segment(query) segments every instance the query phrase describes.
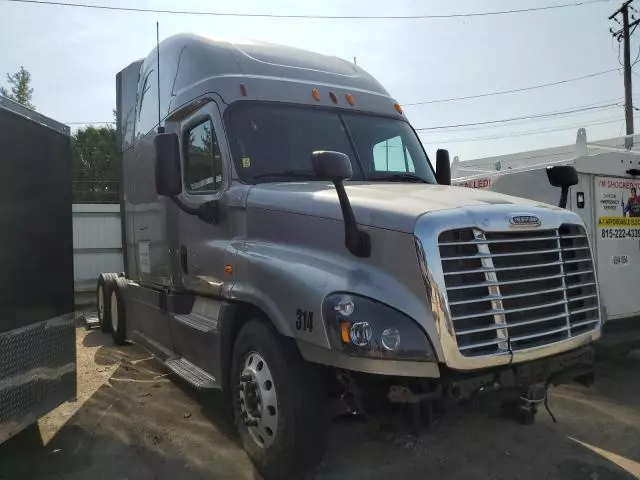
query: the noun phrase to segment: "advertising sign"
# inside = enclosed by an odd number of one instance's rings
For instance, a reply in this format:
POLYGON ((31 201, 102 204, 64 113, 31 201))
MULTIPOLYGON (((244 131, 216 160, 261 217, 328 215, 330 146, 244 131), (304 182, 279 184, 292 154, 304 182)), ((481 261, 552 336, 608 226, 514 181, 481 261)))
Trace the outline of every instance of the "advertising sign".
POLYGON ((630 239, 640 239, 640 197, 638 193, 640 189, 640 180, 634 180, 611 177, 596 177, 595 198, 597 205, 597 215, 600 238, 615 241, 630 239))

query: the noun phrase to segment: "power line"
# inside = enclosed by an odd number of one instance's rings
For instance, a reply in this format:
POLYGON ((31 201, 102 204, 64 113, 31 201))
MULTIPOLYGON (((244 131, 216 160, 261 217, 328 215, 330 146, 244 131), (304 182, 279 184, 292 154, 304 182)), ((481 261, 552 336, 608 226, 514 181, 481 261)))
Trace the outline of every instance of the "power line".
POLYGON ((67 125, 86 125, 105 124, 110 124, 115 125, 116 122, 112 121, 101 121, 83 122, 78 121, 74 122, 61 122, 67 125))
MULTIPOLYGON (((570 110, 556 111, 507 119, 456 125, 419 128, 415 129, 419 131, 426 131, 432 129, 444 130, 450 128, 471 127, 497 123, 503 123, 522 120, 534 120, 542 118, 580 113, 593 110, 605 109, 615 107, 619 107, 621 99, 615 99, 605 100, 590 104, 580 106, 570 110)), ((74 121, 70 122, 61 122, 67 125, 74 125, 117 124, 113 121, 74 121)))
MULTIPOLYGON (((496 124, 484 124, 464 126, 464 131, 481 130, 485 130, 503 126, 506 127, 514 127, 549 121, 556 120, 558 116, 552 116, 548 118, 546 117, 525 118, 521 120, 515 120, 504 125, 496 124)), ((623 99, 617 98, 591 104, 574 107, 576 109, 585 107, 596 106, 600 106, 605 109, 618 107, 622 105, 623 99), (615 107, 608 106, 607 103, 611 104, 615 103, 615 107)), ((423 133, 439 134, 450 131, 454 132, 459 131, 460 127, 451 127, 447 128, 441 128, 431 132, 425 130, 423 133)), ((589 110, 566 114, 569 116, 592 113, 589 110)))
POLYGON ((598 122, 584 123, 568 126, 553 128, 533 130, 518 132, 513 132, 509 134, 468 138, 446 139, 442 139, 432 142, 421 142, 426 145, 440 144, 461 143, 480 141, 503 139, 505 138, 518 137, 541 134, 542 133, 550 133, 579 128, 606 124, 611 123, 615 123, 620 121, 620 117, 612 117, 598 122))
POLYGON ((289 19, 365 19, 441 19, 475 17, 516 14, 583 6, 598 3, 605 3, 610 0, 591 0, 577 1, 548 6, 485 12, 477 12, 441 15, 374 15, 370 16, 352 15, 298 15, 294 14, 238 13, 215 12, 183 10, 172 10, 130 7, 120 7, 104 5, 95 5, 80 3, 72 3, 56 1, 32 0, 4 0, 9 2, 84 8, 118 11, 149 13, 156 13, 190 15, 201 15, 231 17, 274 18, 289 19))
POLYGON ((571 78, 549 83, 536 85, 514 89, 486 93, 466 96, 456 97, 423 101, 418 102, 406 103, 402 105, 403 107, 428 104, 440 103, 486 97, 532 90, 542 88, 569 83, 575 81, 583 80, 610 73, 619 70, 618 68, 611 69, 586 75, 571 78))
POLYGON ((600 110, 621 105, 614 103, 610 104, 597 106, 589 106, 570 110, 556 111, 539 114, 530 115, 518 117, 480 122, 467 123, 463 124, 445 125, 430 127, 415 128, 418 131, 426 131, 473 126, 480 125, 489 125, 499 123, 505 123, 528 119, 535 119, 559 116, 568 115, 585 111, 600 110))

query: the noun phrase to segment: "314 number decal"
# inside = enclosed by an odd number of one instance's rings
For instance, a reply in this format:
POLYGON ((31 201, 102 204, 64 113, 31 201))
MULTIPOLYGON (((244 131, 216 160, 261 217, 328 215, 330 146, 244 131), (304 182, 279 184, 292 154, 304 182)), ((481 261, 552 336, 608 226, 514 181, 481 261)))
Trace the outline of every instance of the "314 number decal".
POLYGON ((313 332, 313 312, 300 309, 296 309, 296 329, 299 330, 313 332))

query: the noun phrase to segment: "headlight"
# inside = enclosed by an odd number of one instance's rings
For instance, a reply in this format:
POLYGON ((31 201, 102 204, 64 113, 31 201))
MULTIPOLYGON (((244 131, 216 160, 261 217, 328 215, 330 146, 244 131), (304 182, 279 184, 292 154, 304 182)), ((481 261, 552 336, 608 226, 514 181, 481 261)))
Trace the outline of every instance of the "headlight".
POLYGON ((355 295, 338 293, 330 295, 323 302, 323 318, 326 323, 330 342, 333 348, 353 356, 362 356, 382 359, 434 361, 435 355, 426 334, 414 320, 388 306, 368 298, 355 295))

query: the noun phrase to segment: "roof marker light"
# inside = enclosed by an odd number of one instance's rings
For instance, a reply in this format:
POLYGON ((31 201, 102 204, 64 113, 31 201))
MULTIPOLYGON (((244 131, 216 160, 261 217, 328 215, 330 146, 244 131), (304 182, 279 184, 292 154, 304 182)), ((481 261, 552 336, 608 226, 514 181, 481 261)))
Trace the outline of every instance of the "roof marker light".
POLYGON ((244 97, 248 96, 247 95, 247 91, 245 86, 242 82, 239 87, 240 89, 240 94, 244 97))
POLYGON ((395 110, 400 114, 403 114, 403 111, 401 105, 397 103, 395 103, 394 106, 395 110))
POLYGON ((353 95, 351 94, 345 94, 345 98, 348 104, 352 106, 356 105, 355 104, 355 100, 353 95))
POLYGON ((334 104, 337 104, 337 99, 336 95, 332 92, 330 92, 329 95, 330 98, 334 104))
POLYGON ((312 96, 316 101, 320 101, 320 93, 318 89, 314 88, 313 90, 312 88, 312 96))

